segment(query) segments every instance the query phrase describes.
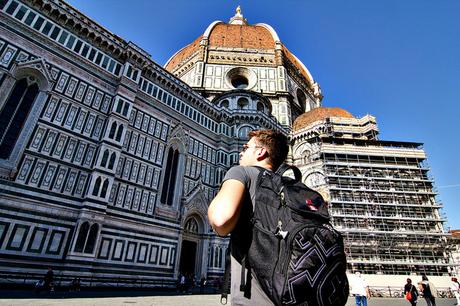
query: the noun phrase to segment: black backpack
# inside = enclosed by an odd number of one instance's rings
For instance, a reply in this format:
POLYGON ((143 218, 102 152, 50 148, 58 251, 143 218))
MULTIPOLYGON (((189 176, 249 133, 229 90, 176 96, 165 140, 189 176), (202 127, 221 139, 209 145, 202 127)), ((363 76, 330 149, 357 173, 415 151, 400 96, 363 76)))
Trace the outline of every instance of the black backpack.
MULTIPOLYGON (((263 290, 275 305, 340 306, 345 305, 348 298, 349 288, 346 272, 346 258, 341 234, 333 228, 329 222, 329 215, 327 206, 320 194, 312 190, 301 182, 301 173, 298 168, 284 164, 275 172, 261 169, 257 182, 254 213, 251 219, 252 229, 252 237, 249 249, 242 260, 242 266, 257 278, 263 290), (295 179, 281 176, 290 168, 294 173, 295 179)), ((245 282, 243 270, 241 281, 241 290, 247 295, 249 282, 245 282)))

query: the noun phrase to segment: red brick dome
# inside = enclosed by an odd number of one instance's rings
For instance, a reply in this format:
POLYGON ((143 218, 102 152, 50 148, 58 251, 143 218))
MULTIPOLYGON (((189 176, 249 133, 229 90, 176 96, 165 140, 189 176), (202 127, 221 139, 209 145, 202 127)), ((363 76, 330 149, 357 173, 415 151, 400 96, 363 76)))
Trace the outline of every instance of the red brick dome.
MULTIPOLYGON (((291 63, 304 78, 312 85, 314 81, 310 73, 303 63, 282 44, 276 32, 270 25, 262 23, 251 25, 244 18, 240 11, 227 23, 220 21, 215 21, 209 25, 203 34, 198 37, 191 43, 181 49, 172 56, 163 67, 167 70, 173 72, 179 67, 186 64, 188 60, 199 55, 200 53, 205 54, 205 49, 219 50, 219 51, 240 49, 243 50, 252 50, 249 52, 255 52, 258 50, 271 50, 280 52, 283 61, 287 61, 291 63)), ((206 61, 205 55, 200 55, 206 61)), ((274 62, 272 66, 277 66, 274 62)))
POLYGON ((354 116, 349 112, 341 108, 333 107, 319 107, 305 113, 301 115, 294 121, 293 126, 293 130, 296 131, 301 129, 309 125, 314 122, 323 120, 327 118, 333 117, 350 118, 354 118, 354 116))

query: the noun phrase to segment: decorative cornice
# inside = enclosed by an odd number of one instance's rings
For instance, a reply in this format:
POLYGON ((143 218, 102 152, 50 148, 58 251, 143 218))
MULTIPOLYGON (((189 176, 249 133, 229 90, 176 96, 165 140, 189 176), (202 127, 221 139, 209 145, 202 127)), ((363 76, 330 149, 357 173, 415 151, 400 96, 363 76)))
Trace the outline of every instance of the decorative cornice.
POLYGON ((117 59, 122 61, 127 60, 137 64, 141 67, 147 64, 151 59, 151 55, 141 48, 132 42, 128 42, 116 35, 112 33, 94 21, 88 18, 76 9, 63 1, 59 0, 23 0, 32 7, 38 10, 44 15, 71 32, 84 39, 89 43, 117 59))
POLYGON ((220 110, 209 101, 209 100, 202 96, 194 90, 187 84, 174 76, 163 68, 151 60, 143 69, 142 76, 147 79, 150 80, 154 79, 154 82, 174 92, 177 96, 182 98, 198 109, 201 110, 214 119, 216 119, 219 115, 220 110))
POLYGON ((102 50, 118 58, 122 53, 127 44, 123 39, 110 32, 92 20, 88 18, 76 9, 61 0, 23 0, 29 5, 37 9, 43 14, 55 22, 84 38, 102 50))

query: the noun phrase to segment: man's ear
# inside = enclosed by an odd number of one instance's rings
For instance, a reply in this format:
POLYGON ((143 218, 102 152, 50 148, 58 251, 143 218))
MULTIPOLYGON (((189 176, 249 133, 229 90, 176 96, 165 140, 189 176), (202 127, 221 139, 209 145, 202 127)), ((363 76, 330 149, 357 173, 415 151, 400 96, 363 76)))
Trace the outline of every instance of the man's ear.
POLYGON ((269 155, 267 149, 264 147, 263 146, 257 154, 257 160, 260 161, 265 159, 269 157, 269 155))

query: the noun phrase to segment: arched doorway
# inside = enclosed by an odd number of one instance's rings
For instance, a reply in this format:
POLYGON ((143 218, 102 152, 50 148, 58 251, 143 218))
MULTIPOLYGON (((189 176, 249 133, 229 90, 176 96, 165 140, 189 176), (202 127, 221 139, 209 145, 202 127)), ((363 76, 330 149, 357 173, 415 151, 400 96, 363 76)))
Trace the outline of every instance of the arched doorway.
POLYGON ((185 222, 183 230, 183 234, 179 264, 179 273, 187 276, 191 276, 200 277, 202 273, 203 249, 203 242, 201 237, 203 232, 203 223, 198 215, 194 215, 187 218, 185 222))
POLYGON ((183 240, 182 243, 180 262, 179 268, 180 274, 187 275, 194 275, 195 273, 196 268, 197 246, 197 242, 188 240, 183 240))

